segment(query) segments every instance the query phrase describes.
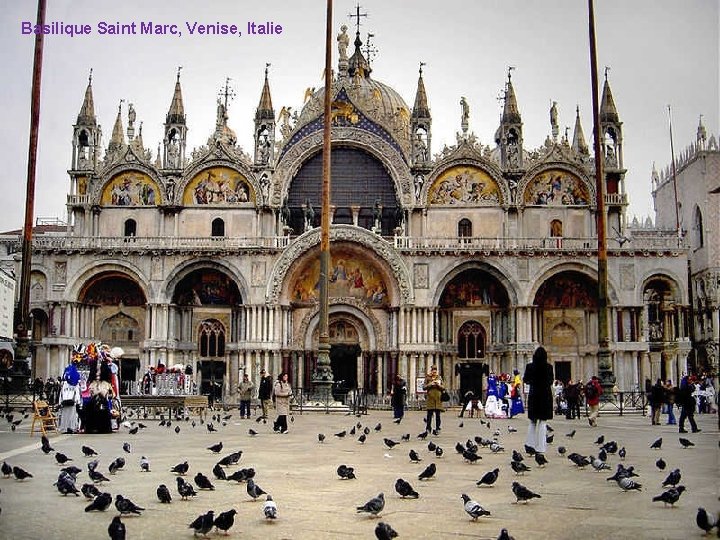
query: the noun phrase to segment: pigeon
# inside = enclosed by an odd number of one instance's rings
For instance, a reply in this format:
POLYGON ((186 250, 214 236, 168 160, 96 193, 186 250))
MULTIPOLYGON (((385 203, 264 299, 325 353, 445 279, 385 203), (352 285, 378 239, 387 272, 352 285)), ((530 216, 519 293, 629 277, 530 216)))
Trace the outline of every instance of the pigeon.
POLYGON ((512 483, 512 491, 516 498, 516 503, 519 503, 521 501, 528 501, 533 498, 541 498, 540 495, 533 492, 526 487, 516 481, 512 483))
POLYGON ((561 446, 557 448, 558 454, 563 455, 567 452, 567 450, 565 446, 561 446))
POLYGON ((684 449, 690 447, 695 446, 695 443, 685 438, 681 437, 679 437, 679 441, 681 445, 682 445, 684 449))
POLYGON ((536 453, 535 456, 535 460, 538 466, 540 467, 544 467, 548 462, 543 453, 536 453))
POLYGON ((403 435, 402 434, 401 439, 403 441, 409 441, 410 439, 410 435, 411 434, 407 433, 403 435))
POLYGON ((590 463, 597 473, 603 470, 609 470, 610 466, 605 462, 591 455, 589 457, 590 463))
POLYGON ((88 499, 92 499, 101 494, 97 488, 94 484, 86 483, 81 487, 82 494, 88 499))
POLYGON ((366 426, 367 427, 363 428, 363 434, 368 435, 370 434, 370 428, 366 426))
POLYGON ((342 438, 346 436, 347 432, 348 431, 344 430, 340 432, 334 434, 335 437, 342 438))
POLYGON ((642 485, 634 481, 628 477, 622 477, 617 480, 617 484, 625 491, 635 490, 642 491, 642 485))
POLYGON ((273 499, 271 495, 267 495, 266 500, 263 507, 263 512, 266 519, 273 519, 271 520, 277 519, 277 506, 273 499))
POLYGON ((418 476, 419 480, 426 480, 431 478, 435 475, 436 471, 436 467, 435 463, 430 463, 418 476))
POLYGON ((326 437, 325 438, 325 434, 321 433, 318 433, 318 442, 323 443, 326 437))
POLYGON ((353 436, 356 434, 356 427, 354 426, 350 429, 349 434, 353 436))
POLYGON ((142 472, 150 472, 150 463, 147 457, 146 456, 142 456, 140 460, 140 468, 142 472))
POLYGON ((206 426, 207 430, 209 433, 213 432, 217 432, 217 430, 212 423, 208 423, 206 426))
POLYGON ((3 476, 7 478, 8 477, 12 474, 12 467, 5 462, 3 462, 1 467, 0 468, 1 473, 2 472, 3 476))
POLYGON ((578 468, 583 468, 591 464, 587 457, 581 455, 577 453, 572 453, 568 455, 568 459, 572 461, 578 468))
POLYGON ((223 443, 219 441, 219 443, 207 447, 207 449, 216 454, 220 453, 222 451, 223 447, 223 443))
MULTIPOLYGON (((49 440, 46 435, 42 435, 41 438, 41 449, 46 455, 50 453, 51 452, 56 451, 50 445, 49 440)), ((13 426, 15 425, 14 423, 13 426)))
POLYGON ((112 502, 112 497, 110 493, 105 492, 95 497, 95 499, 85 508, 85 512, 96 511, 103 511, 107 510, 112 502))
POLYGON ((126 527, 122 522, 120 516, 115 516, 112 521, 108 527, 108 534, 111 540, 126 540, 126 527))
POLYGON ((172 499, 170 492, 168 488, 165 484, 160 484, 156 490, 156 494, 159 501, 164 504, 168 504, 171 503, 172 499))
POLYGON ((96 483, 100 483, 104 481, 111 481, 100 472, 93 469, 90 469, 88 473, 89 476, 91 480, 96 483))
POLYGON ((508 428, 508 433, 516 433, 518 429, 512 426, 508 425, 507 430, 508 428))
POLYGON ((133 435, 137 434, 140 428, 140 426, 133 426, 135 427, 131 427, 128 432, 129 434, 133 435))
POLYGON ((707 534, 717 525, 716 521, 713 517, 708 514, 704 508, 699 507, 696 515, 696 522, 697 526, 703 530, 707 534))
POLYGON ((554 435, 547 435, 546 438, 546 443, 548 444, 552 444, 554 440, 554 435))
POLYGON ((229 534, 228 531, 234 524, 235 516, 238 512, 234 509, 225 512, 221 512, 214 520, 213 524, 218 530, 222 530, 226 535, 229 534))
POLYGON ((662 437, 654 441, 650 446, 651 449, 661 449, 662 444, 663 440, 662 437))
POLYGON ((572 431, 564 435, 567 437, 572 439, 575 435, 576 434, 576 430, 574 428, 572 431))
POLYGON ((468 495, 463 493, 461 496, 464 503, 464 509, 467 514, 470 515, 475 522, 479 516, 490 515, 490 512, 486 510, 477 502, 471 499, 468 495))
POLYGON ((117 457, 113 462, 112 461, 108 468, 111 475, 112 474, 116 474, 116 472, 124 467, 125 463, 125 459, 121 457, 117 457))
POLYGON ((231 481, 242 482, 247 481, 250 477, 247 473, 248 469, 242 469, 233 473, 225 478, 227 481, 231 481))
POLYGON ((373 516, 377 516, 383 509, 385 504, 384 493, 380 492, 378 496, 371 499, 361 506, 356 506, 357 513, 366 512, 373 516))
POLYGON ((437 446, 434 442, 430 441, 427 446, 429 452, 434 452, 437 446))
POLYGON ((398 537, 398 533, 388 524, 383 522, 379 522, 375 528, 375 535, 377 540, 391 540, 394 538, 398 537))
POLYGON ((593 443, 597 445, 601 445, 605 442, 605 438, 604 435, 601 435, 596 439, 597 440, 593 443))
POLYGON ((429 433, 428 431, 424 431, 416 436, 416 438, 423 440, 425 440, 429 433))
POLYGON ((214 490, 215 488, 214 486, 206 476, 199 471, 194 477, 194 481, 200 490, 201 489, 214 490))
POLYGON ((677 468, 672 471, 669 474, 663 482, 662 487, 672 486, 676 486, 680 482, 681 478, 681 474, 680 469, 677 468))
POLYGON ((75 478, 70 474, 66 472, 61 472, 57 480, 54 485, 57 487, 59 493, 65 496, 69 494, 74 494, 77 498, 80 492, 75 485, 75 478))
POLYGON ((511 467, 516 474, 516 475, 523 474, 526 472, 532 470, 528 466, 521 462, 515 461, 511 461, 511 467))
POLYGON ((87 463, 88 472, 97 470, 97 468, 99 464, 99 459, 95 459, 87 463))
MULTIPOLYGON (((442 457, 443 453, 444 453, 443 449, 439 446, 437 446, 435 450, 435 454, 437 458, 442 457)), ((481 459, 479 455, 478 457, 480 459, 481 459)))
POLYGON ((179 475, 184 475, 188 472, 189 468, 189 465, 187 461, 184 462, 176 465, 170 469, 170 472, 173 472, 179 475))
POLYGON ((625 460, 626 456, 626 451, 625 447, 622 447, 618 452, 618 456, 619 456, 621 460, 625 460))
POLYGON ((665 470, 667 464, 666 463, 663 458, 659 458, 655 463, 656 467, 660 470, 665 470))
POLYGON ((216 464, 213 468, 212 472, 217 479, 222 480, 227 480, 227 477, 225 472, 220 465, 221 464, 216 464))
POLYGON ((500 534, 497 539, 498 540, 514 540, 514 537, 511 536, 506 528, 502 528, 504 529, 501 529, 500 534))
POLYGON ((383 441, 386 446, 391 449, 395 446, 399 444, 399 443, 392 440, 388 438, 384 438, 383 441))
POLYGON ((230 454, 221 459, 218 463, 223 466, 229 466, 238 463, 242 455, 242 451, 238 451, 230 454))
POLYGON ((468 450, 464 450, 463 452, 463 456, 464 460, 470 463, 474 463, 480 459, 482 459, 482 457, 475 453, 468 450))
POLYGON ((56 452, 55 457, 56 461, 58 464, 63 465, 69 461, 73 461, 71 460, 73 459, 60 452, 56 452))
POLYGON ((85 445, 84 445, 80 448, 83 453, 85 457, 97 456, 98 454, 93 448, 85 445))
POLYGON ((416 463, 422 461, 422 460, 419 456, 415 450, 411 449, 409 452, 409 457, 411 462, 416 463))
POLYGON ((337 474, 342 479, 355 479, 356 477, 354 473, 354 467, 348 467, 342 463, 337 469, 337 474))
POLYGON ((379 432, 381 431, 382 427, 381 423, 379 423, 374 427, 374 431, 379 432))
POLYGON ((194 529, 194 537, 199 533, 205 536, 211 531, 214 525, 214 511, 210 510, 205 514, 199 516, 190 524, 188 528, 194 529))
POLYGON ((465 446, 462 443, 458 442, 457 444, 456 442, 455 448, 456 452, 462 455, 466 450, 465 446))
POLYGON ((484 485, 491 486, 497 481, 499 474, 499 468, 495 468, 495 469, 484 474, 482 478, 475 484, 479 486, 484 485))
POLYGON ((679 485, 681 486, 674 487, 664 492, 660 495, 653 497, 652 501, 657 502, 662 501, 666 507, 669 503, 672 507, 677 502, 682 494, 686 489, 684 485, 679 485))
POLYGON ((363 433, 358 437, 358 441, 362 444, 366 441, 366 437, 368 437, 363 433))
POLYGON ((513 462, 514 461, 520 462, 524 460, 524 456, 518 452, 519 451, 513 449, 511 458, 513 462))
POLYGON ((253 498, 253 500, 257 500, 262 494, 267 494, 261 487, 256 484, 253 479, 248 479, 247 483, 246 490, 249 496, 253 498))
POLYGON ((618 450, 617 442, 615 441, 609 441, 602 445, 602 449, 606 451, 609 454, 613 454, 617 452, 618 450))
MULTIPOLYGON (((492 442, 490 445, 490 450, 494 453, 504 452, 504 447, 496 442, 492 442)), ((532 453, 529 452, 529 455, 534 455, 535 452, 533 448, 532 453)))
POLYGON ((125 498, 121 495, 117 494, 115 498, 115 508, 119 511, 121 515, 129 514, 133 514, 140 515, 144 508, 140 507, 135 504, 129 499, 125 498))
POLYGON ((419 494, 413 489, 410 483, 401 478, 398 478, 395 483, 395 489, 398 494, 403 498, 413 498, 415 499, 419 498, 419 494))
POLYGON ((124 442, 123 445, 123 450, 127 453, 131 453, 131 447, 130 443, 126 442, 124 442))
POLYGON ((533 456, 536 452, 535 448, 532 447, 526 444, 524 445, 525 453, 529 455, 529 456, 533 456))
POLYGON ((257 434, 257 432, 251 428, 249 428, 248 433, 251 436, 256 436, 257 434))
POLYGON ((601 448, 598 454, 598 459, 604 462, 608 461, 607 460, 607 453, 604 448, 601 448))
POLYGON ((182 478, 179 475, 176 479, 177 483, 177 488, 178 492, 183 500, 188 500, 188 497, 192 496, 196 496, 197 494, 193 486, 182 478))
POLYGON ((32 474, 26 471, 20 467, 18 466, 13 466, 12 470, 13 474, 17 480, 21 481, 26 479, 27 478, 32 478, 33 476, 32 474))
POLYGON ((70 474, 75 478, 76 476, 82 472, 83 471, 79 468, 73 465, 69 466, 61 469, 61 471, 70 474))

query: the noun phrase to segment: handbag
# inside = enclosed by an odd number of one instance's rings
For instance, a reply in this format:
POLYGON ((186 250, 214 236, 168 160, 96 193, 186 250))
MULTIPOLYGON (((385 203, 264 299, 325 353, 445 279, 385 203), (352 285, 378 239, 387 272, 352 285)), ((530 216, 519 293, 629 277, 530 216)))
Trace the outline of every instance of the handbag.
POLYGON ((443 390, 441 396, 441 401, 443 402, 450 401, 450 397, 449 393, 445 390, 443 390))

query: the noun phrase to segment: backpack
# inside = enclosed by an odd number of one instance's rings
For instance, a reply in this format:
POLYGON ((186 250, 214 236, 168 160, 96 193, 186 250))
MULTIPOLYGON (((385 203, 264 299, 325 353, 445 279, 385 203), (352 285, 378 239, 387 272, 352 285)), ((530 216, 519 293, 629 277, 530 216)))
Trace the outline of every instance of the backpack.
POLYGON ((592 381, 591 381, 586 384, 585 389, 585 394, 587 399, 592 399, 597 398, 599 394, 596 387, 593 383, 592 381))

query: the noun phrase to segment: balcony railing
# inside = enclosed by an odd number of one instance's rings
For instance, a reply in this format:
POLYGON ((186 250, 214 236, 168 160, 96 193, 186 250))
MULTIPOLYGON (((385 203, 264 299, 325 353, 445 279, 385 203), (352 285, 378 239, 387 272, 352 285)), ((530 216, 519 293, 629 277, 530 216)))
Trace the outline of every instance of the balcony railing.
POLYGON ((627 198, 627 194, 621 193, 606 193, 605 196, 605 205, 627 205, 628 203, 627 198))
POLYGON ((46 250, 99 251, 108 250, 133 251, 150 249, 215 251, 216 250, 234 250, 256 248, 276 249, 286 247, 290 241, 290 237, 255 237, 251 238, 235 237, 82 237, 38 236, 33 239, 33 249, 46 250))

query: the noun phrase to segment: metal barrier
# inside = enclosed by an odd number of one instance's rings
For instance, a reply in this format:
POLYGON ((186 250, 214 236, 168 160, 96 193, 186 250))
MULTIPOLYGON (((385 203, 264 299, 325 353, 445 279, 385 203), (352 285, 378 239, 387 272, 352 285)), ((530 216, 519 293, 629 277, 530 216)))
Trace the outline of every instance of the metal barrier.
MULTIPOLYGON (((646 392, 631 391, 627 392, 615 392, 601 395, 599 411, 604 414, 616 414, 620 416, 639 414, 646 417, 648 404, 646 392)), ((585 404, 585 411, 587 416, 589 410, 587 404, 585 404)))

